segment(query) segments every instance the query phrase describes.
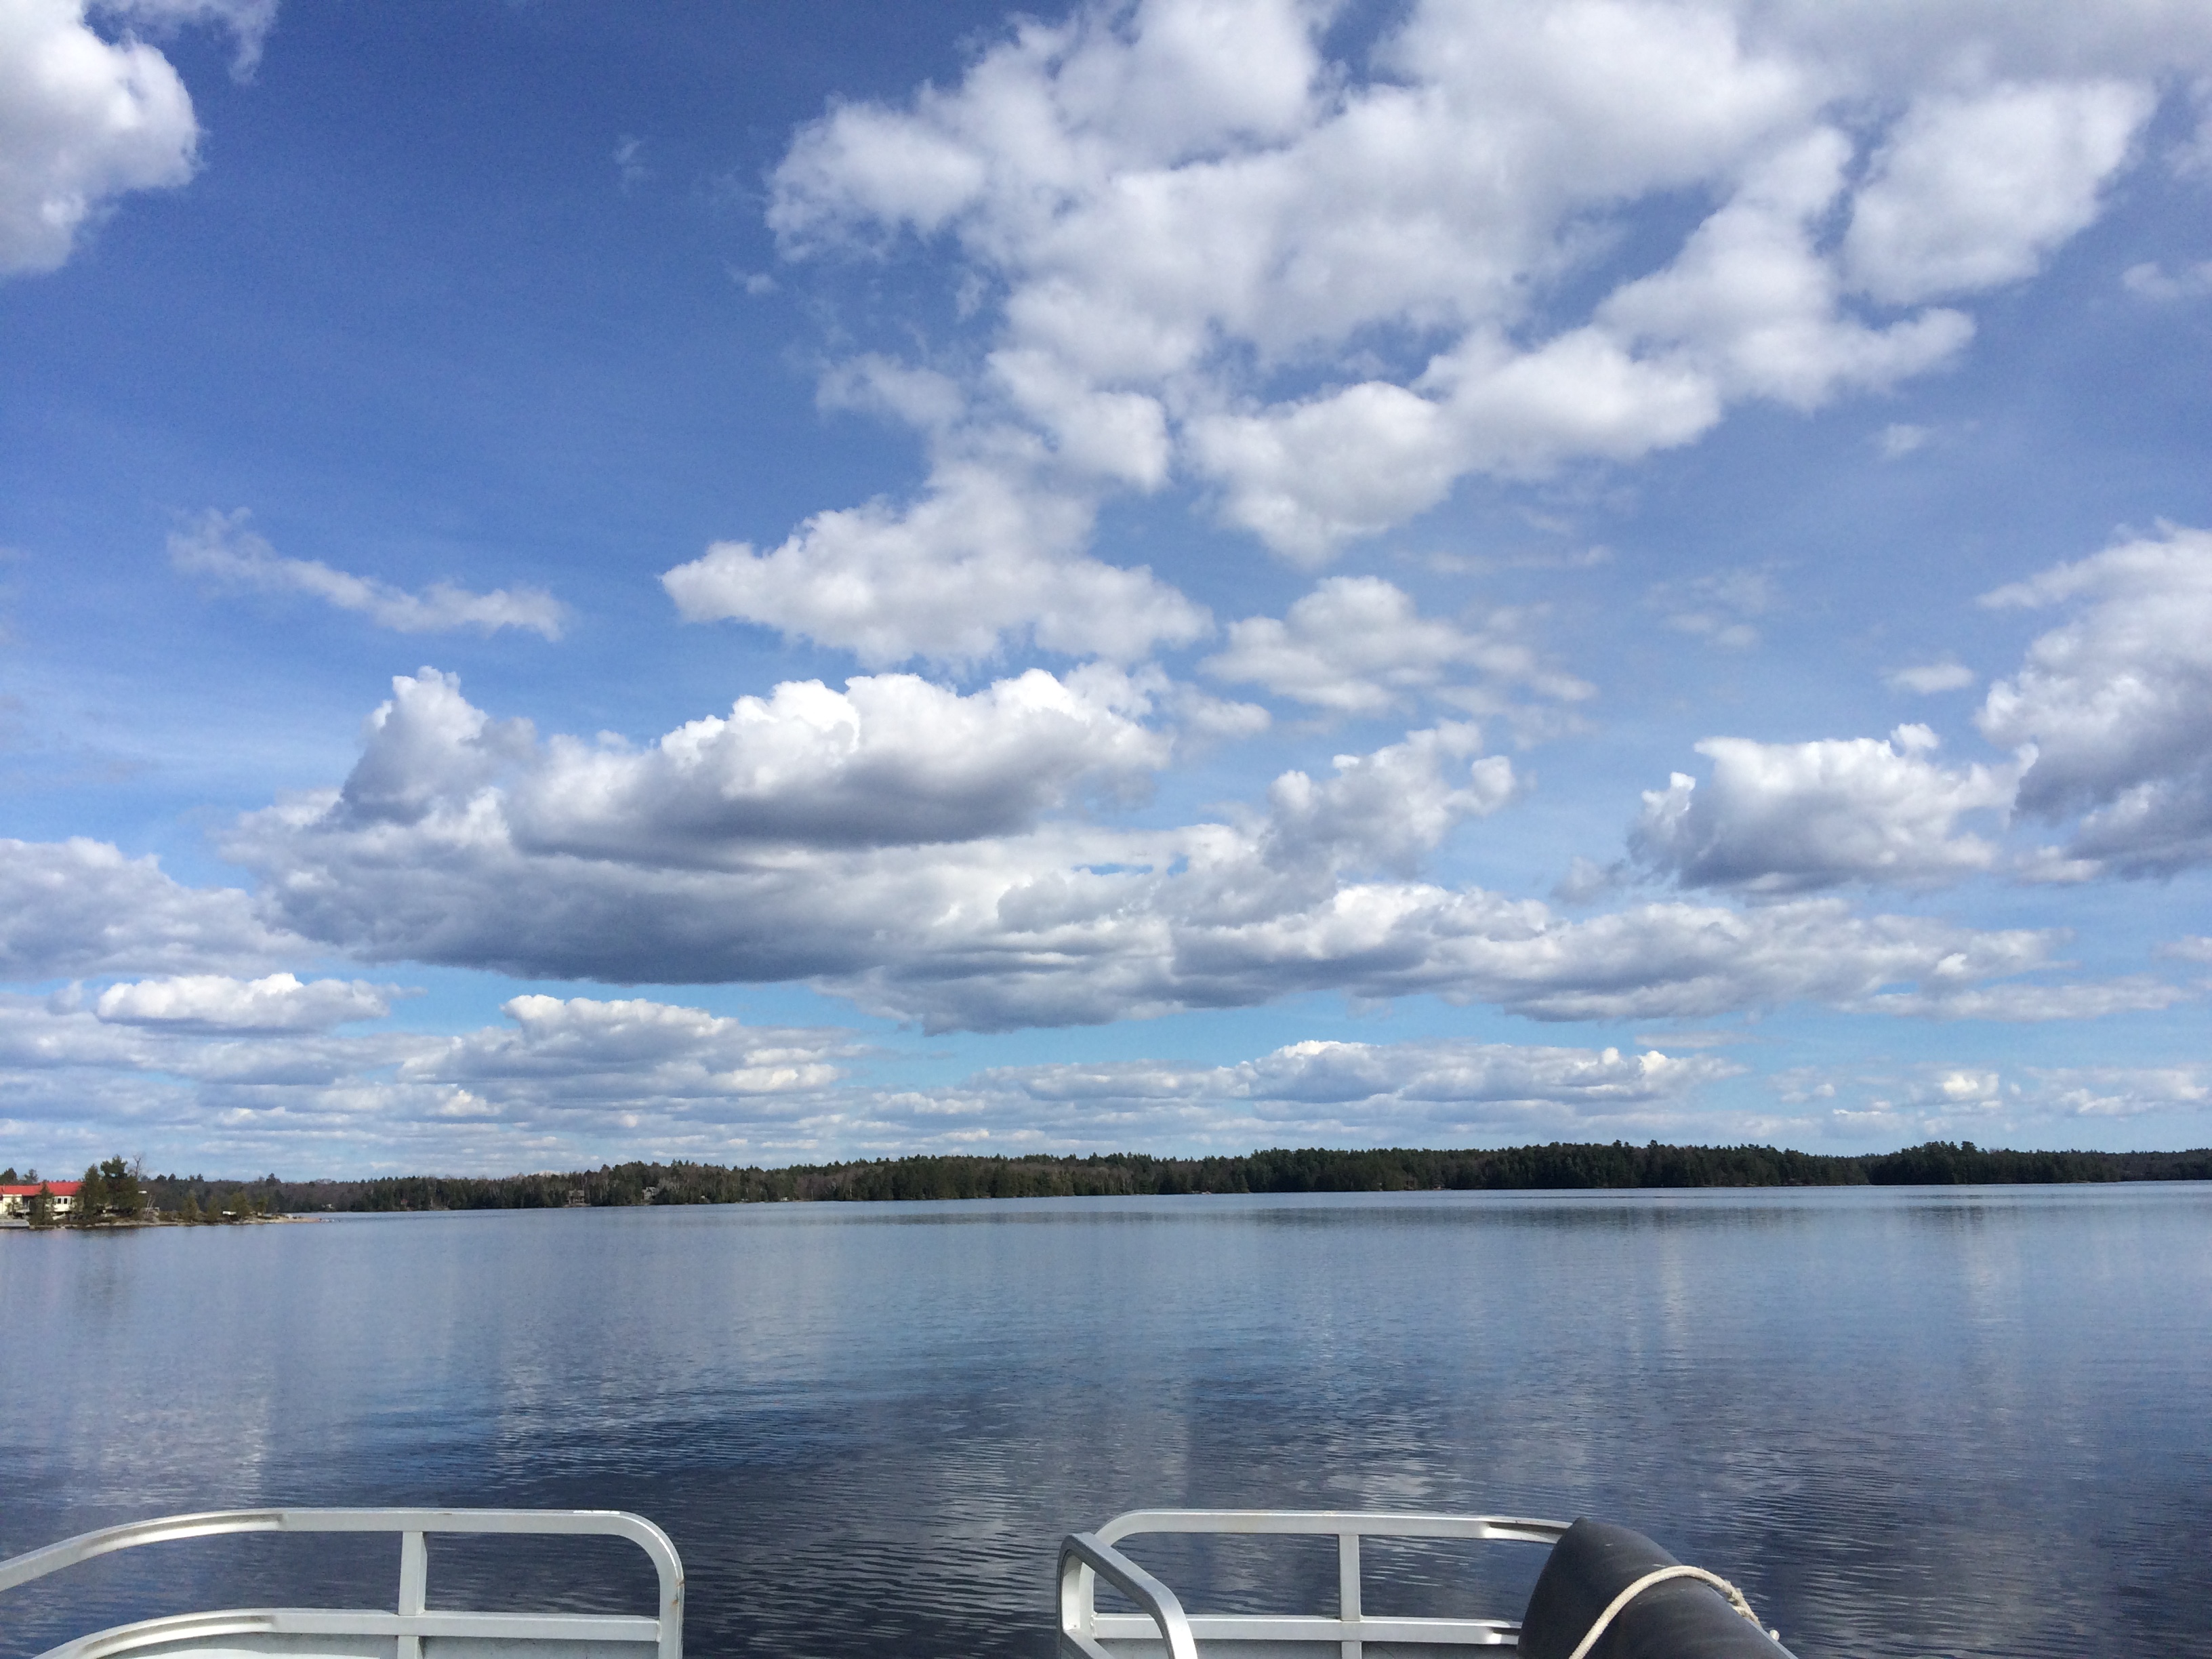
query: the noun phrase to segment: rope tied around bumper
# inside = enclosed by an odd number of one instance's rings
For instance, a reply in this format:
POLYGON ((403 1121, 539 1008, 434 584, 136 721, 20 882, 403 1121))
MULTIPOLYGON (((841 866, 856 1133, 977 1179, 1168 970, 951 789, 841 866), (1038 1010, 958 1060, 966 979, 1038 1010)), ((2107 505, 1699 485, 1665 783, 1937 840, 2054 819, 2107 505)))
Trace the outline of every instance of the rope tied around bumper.
POLYGON ((1569 1659, 1585 1659, 1603 1636, 1615 1618, 1642 1593, 1662 1583, 1683 1578, 1705 1583, 1723 1592, 1734 1611, 1778 1643, 1779 1631, 1765 1627, 1740 1589, 1729 1581, 1704 1569, 1687 1565, 1672 1565, 1654 1570, 1626 1586, 1599 1615, 1569 1656, 1569 1659))

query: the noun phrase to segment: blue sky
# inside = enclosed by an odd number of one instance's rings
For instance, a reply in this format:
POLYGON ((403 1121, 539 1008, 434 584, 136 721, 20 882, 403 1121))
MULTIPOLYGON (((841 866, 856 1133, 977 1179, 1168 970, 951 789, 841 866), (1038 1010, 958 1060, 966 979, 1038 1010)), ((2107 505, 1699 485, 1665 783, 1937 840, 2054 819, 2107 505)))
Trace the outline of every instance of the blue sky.
POLYGON ((161 1166, 304 1174, 536 1169, 635 1156, 777 1163, 882 1153, 1743 1139, 1845 1152, 1942 1137, 2021 1146, 2202 1146, 2212 1103, 2203 1006, 2212 967, 2212 14, 2201 6, 1578 0, 1481 7, 1193 0, 1076 7, 461 4, 424 10, 285 0, 3 0, 0 16, 0 1161, 66 1169, 120 1149, 161 1166))

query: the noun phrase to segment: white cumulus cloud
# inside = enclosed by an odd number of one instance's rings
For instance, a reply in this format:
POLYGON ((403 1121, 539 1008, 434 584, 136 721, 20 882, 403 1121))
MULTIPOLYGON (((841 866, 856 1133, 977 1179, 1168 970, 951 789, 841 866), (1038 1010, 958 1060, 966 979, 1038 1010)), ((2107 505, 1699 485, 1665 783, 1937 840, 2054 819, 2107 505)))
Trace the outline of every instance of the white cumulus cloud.
POLYGON ((426 1042, 398 1069, 403 1083, 457 1085, 496 1103, 619 1104, 713 1101, 746 1097, 788 1095, 823 1088, 845 1074, 837 1060, 853 1049, 846 1033, 813 1029, 756 1027, 696 1008, 638 999, 607 1000, 534 994, 515 997, 501 1006, 513 1025, 426 1042))
POLYGON ((189 94, 171 64, 155 46, 130 38, 111 41, 89 26, 82 0, 12 0, 0 13, 0 273, 52 271, 68 260, 80 232, 117 198, 131 191, 175 186, 188 181, 195 170, 199 131, 189 94))
POLYGON ((83 1141, 87 1159, 124 1129, 155 1157, 225 1161, 302 1174, 301 1159, 337 1170, 561 1168, 607 1155, 779 1162, 927 1151, 1246 1150, 1255 1144, 1464 1145, 1516 1139, 1662 1134, 1708 1115, 1705 1093, 1742 1068, 1714 1056, 1434 1039, 1395 1043, 1306 1041, 1226 1065, 1131 1059, 992 1068, 945 1085, 895 1087, 870 1076, 878 1056, 845 1030, 758 1025, 696 1007, 647 1000, 517 996, 502 1006, 505 1022, 449 1036, 384 1030, 357 1035, 105 1022, 84 1006, 0 994, 0 1079, 15 1127, 83 1141))
POLYGON ((1094 517, 1091 501, 972 460, 941 465, 920 500, 903 507, 883 502, 817 514, 777 548, 763 554, 746 543, 715 543, 702 558, 665 572, 662 582, 687 621, 744 621, 852 651, 866 665, 890 665, 917 657, 963 664, 994 658, 1006 638, 1025 636, 1046 650, 1121 660, 1139 659, 1161 644, 1185 644, 1208 631, 1207 613, 1148 571, 1110 566, 1080 553, 1094 517))
POLYGON ((1170 755, 1170 739, 1141 723, 1150 700, 1128 678, 1096 665, 1060 679, 1037 669, 964 696, 908 674, 854 678, 839 692, 815 681, 783 683, 768 697, 740 697, 728 716, 694 720, 641 749, 610 735, 593 742, 559 735, 541 745, 526 722, 495 720, 465 699, 457 678, 429 668, 393 679, 394 696, 369 719, 363 756, 329 808, 332 821, 366 833, 436 819, 458 836, 496 829, 527 852, 677 866, 743 862, 777 846, 861 846, 969 840, 1020 828, 1083 793, 1139 793, 1170 755))
POLYGON ((2108 869, 2125 874, 2163 874, 2212 860, 2212 532, 2169 527, 1990 592, 1983 603, 1996 609, 2074 608, 2071 618, 2033 641, 2018 672, 1990 685, 1977 720, 1985 737, 2006 746, 2033 745, 2035 757, 2021 780, 2020 806, 2052 819, 2084 811, 2064 855, 2082 874, 2108 869))
POLYGON ((1294 603, 1283 618, 1251 617, 1229 624, 1226 649, 1200 665, 1206 675, 1228 683, 1253 684, 1317 708, 1353 716, 1383 713, 1413 696, 1470 677, 1571 701, 1591 695, 1588 684, 1546 666, 1525 641, 1526 619, 1505 613, 1475 629, 1447 618, 1422 617, 1411 597, 1381 577, 1334 577, 1294 603))
POLYGON ((217 1031, 319 1030, 356 1021, 380 1018, 389 1013, 392 988, 357 981, 321 980, 303 982, 289 971, 251 980, 216 975, 181 975, 112 984, 100 993, 93 1006, 98 1018, 107 1023, 217 1031))
POLYGON ((1732 888, 1750 892, 1796 892, 1853 882, 1923 885, 1991 868, 1998 853, 1994 843, 1957 829, 1963 815, 2008 810, 2017 785, 2017 768, 1978 766, 1948 769, 1931 758, 1937 739, 1926 726, 1906 725, 1886 741, 1865 738, 1775 744, 1732 738, 1711 738, 1695 745, 1713 764, 1709 781, 1675 773, 1667 790, 1647 792, 1631 838, 1638 859, 1687 886, 1732 888))
MULTIPOLYGON (((1800 1000, 1854 1006, 1917 992, 1938 1001, 2053 968, 2054 934, 1976 931, 1922 917, 1858 915, 1836 900, 1797 900, 1739 910, 1711 904, 1658 903, 1567 921, 1540 902, 1421 880, 1414 868, 1459 827, 1503 805, 1516 787, 1510 762, 1480 755, 1473 727, 1449 722, 1336 763, 1329 776, 1283 774, 1261 811, 1168 829, 1120 829, 1050 815, 962 841, 787 839, 742 844, 718 821, 700 833, 714 856, 670 859, 643 813, 664 798, 640 794, 636 836, 589 848, 538 845, 522 831, 518 787, 552 750, 469 708, 450 683, 422 676, 393 699, 348 785, 250 815, 225 842, 228 855, 261 876, 263 903, 305 936, 369 960, 413 959, 549 976, 661 982, 805 981, 876 1012, 944 1029, 1091 1024, 1191 1008, 1258 1005, 1316 989, 1372 1000, 1426 993, 1552 1019, 1693 1018, 1800 1000)), ((837 780, 836 765, 796 774, 796 795, 837 780)), ((1080 747, 1099 730, 1079 723, 1050 728, 1080 747)), ((1907 841, 1923 866, 1958 854, 1907 841)), ((1928 762, 1893 750, 1887 765, 1928 762)))
POLYGON ((1510 762, 1502 756, 1480 757, 1462 769, 1456 763, 1480 755, 1480 728, 1465 722, 1446 722, 1369 754, 1336 756, 1332 775, 1317 783, 1303 771, 1289 771, 1273 781, 1268 795, 1275 851, 1286 855, 1318 854, 1331 865, 1412 872, 1461 821, 1493 813, 1511 800, 1516 786, 1510 762))
POLYGON ((2191 1065, 2173 1066, 2034 1067, 2026 1071, 2035 1098, 2056 1110, 2077 1118, 2134 1116, 2183 1110, 2200 1114, 2212 1103, 2212 1067, 2191 1065))
POLYGON ((1820 224, 1844 193, 1852 145, 1840 131, 1824 127, 1755 167, 1729 201, 1698 228, 1670 267, 1623 287, 1605 301, 1598 314, 1623 339, 1663 350, 1670 347, 1700 364, 1721 398, 1762 397, 1799 408, 1816 408, 1845 387, 1882 388, 1951 358, 1967 342, 1972 325, 1961 313, 1939 309, 1879 328, 1852 319, 1841 309, 1842 277, 1816 243, 1820 224))
POLYGON ((88 1159, 125 1132, 155 1158, 316 1171, 568 1168, 611 1155, 773 1163, 922 1152, 1244 1151, 1255 1145, 1466 1146, 1549 1139, 1887 1137, 1891 1144, 1936 1135, 2049 1139, 2100 1119, 2165 1117, 2185 1137, 2212 1100, 2203 1066, 2039 1067, 1954 1060, 1889 1075, 1782 1072, 1770 1081, 1803 1115, 1743 1111, 1716 1091, 1747 1069, 1734 1058, 1698 1052, 1699 1037, 1650 1039, 1642 1051, 1431 1038, 1395 1042, 1306 1040, 1226 1064, 1130 1058, 994 1067, 949 1084, 896 1087, 870 1075, 881 1057, 845 1030, 763 1025, 667 1001, 528 995, 503 1004, 504 1022, 452 1035, 378 1030, 359 1035, 106 1022, 80 1003, 0 995, 0 1079, 14 1127, 69 1144, 88 1159))
POLYGON ((2120 168, 2157 102, 2150 86, 2102 79, 1992 87, 1967 94, 1932 94, 1915 103, 1874 161, 1869 179, 1858 193, 1844 246, 1853 280, 1885 303, 1903 304, 1984 289, 2031 276, 2052 248, 2083 229, 2098 216, 2100 192, 2120 168))
POLYGON ((1777 1077, 1784 1098, 1796 1103, 1845 1103, 1829 1108, 1825 1125, 1818 1118, 1802 1121, 1811 1133, 1840 1133, 1863 1142, 1896 1146, 1936 1139, 1980 1140, 1984 1145, 2068 1147, 2103 1139, 2112 1118, 2164 1120, 2148 1133, 2173 1137, 2166 1144, 2200 1145, 2212 1096, 2212 1069, 2201 1065, 2142 1066, 2014 1066, 2008 1060, 1996 1063, 1934 1063, 1893 1073, 1882 1071, 1823 1079, 1809 1070, 1777 1077))
POLYGON ((926 434, 933 477, 917 500, 817 514, 772 553, 727 544, 668 578, 687 615, 737 617, 855 650, 873 665, 917 654, 980 659, 1010 637, 1113 655, 1198 636, 1188 603, 1150 575, 1097 565, 1083 550, 1103 500, 1180 480, 1283 556, 1310 565, 1437 506, 1467 477, 1534 477, 1579 461, 1626 461, 1694 441, 1745 399, 1808 409, 1928 372, 1956 358, 1973 331, 1959 300, 2028 276, 2094 219, 2173 77, 2212 70, 2212 32, 2190 15, 2109 9, 2061 24, 1974 5, 1684 3, 1684 0, 1417 0, 1353 58, 1324 51, 1333 9, 1287 0, 1095 0, 1060 21, 1017 21, 957 77, 899 100, 843 101, 799 131, 771 178, 769 220, 787 258, 898 258, 916 243, 951 251, 961 276, 962 346, 900 369, 865 351, 831 377, 926 434), (1684 199, 1711 204, 1654 267, 1613 265, 1621 233, 1684 199))
POLYGON ((124 1130, 156 1157, 299 1170, 303 1157, 334 1171, 381 1168, 503 1170, 585 1160, 597 1149, 620 1146, 647 1157, 797 1154, 857 1091, 845 1085, 849 1058, 860 1051, 849 1031, 756 1025, 700 1009, 647 1000, 519 996, 502 1006, 507 1024, 450 1035, 379 1029, 343 1035, 314 1027, 374 1016, 379 988, 228 982, 113 986, 99 999, 0 996, 0 1082, 16 1130, 34 1122, 46 1139, 82 1141, 88 1158, 124 1130), (319 1020, 300 1018, 319 999, 329 1004, 319 1020))
POLYGON ((154 857, 129 858, 112 844, 78 836, 59 843, 0 840, 0 979, 24 981, 120 973, 187 974, 263 968, 281 956, 301 954, 303 942, 264 924, 242 891, 186 887, 165 874, 154 857))

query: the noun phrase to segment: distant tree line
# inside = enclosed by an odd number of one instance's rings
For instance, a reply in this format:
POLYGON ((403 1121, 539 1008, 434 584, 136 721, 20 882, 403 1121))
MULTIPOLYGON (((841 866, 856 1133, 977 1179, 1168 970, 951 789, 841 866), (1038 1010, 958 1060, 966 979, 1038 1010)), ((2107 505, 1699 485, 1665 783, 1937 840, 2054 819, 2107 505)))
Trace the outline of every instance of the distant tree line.
POLYGON ((2212 1179, 2212 1149, 2166 1152, 2028 1152, 1978 1148, 1973 1142, 1933 1142, 1867 1159, 1870 1183, 1898 1185, 2033 1184, 2212 1179))
POLYGON ((151 1177, 147 1183, 151 1209, 159 1219, 196 1224, 234 1223, 289 1213, 296 1206, 284 1196, 287 1186, 272 1173, 255 1181, 211 1179, 204 1176, 166 1175, 151 1177))
POLYGON ((1437 1190, 1549 1190, 2212 1180, 2212 1148, 2176 1152, 2014 1152, 1938 1141, 1885 1155, 1814 1155, 1770 1147, 1562 1143, 1493 1150, 1262 1150, 1248 1155, 1179 1158, 1128 1153, 1079 1156, 925 1156, 769 1169, 685 1162, 623 1164, 568 1173, 544 1172, 503 1177, 400 1176, 356 1181, 227 1182, 164 1176, 147 1182, 153 1208, 165 1218, 234 1218, 248 1214, 475 1210, 770 1202, 1437 1190))

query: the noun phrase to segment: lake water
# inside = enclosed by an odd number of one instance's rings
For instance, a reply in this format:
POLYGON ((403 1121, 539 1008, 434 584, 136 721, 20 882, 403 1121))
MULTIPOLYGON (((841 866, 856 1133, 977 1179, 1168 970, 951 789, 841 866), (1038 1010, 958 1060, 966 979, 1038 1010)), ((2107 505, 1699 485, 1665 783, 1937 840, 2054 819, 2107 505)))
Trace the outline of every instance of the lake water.
MULTIPOLYGON (((1212 1198, 470 1213, 90 1237, 0 1234, 0 1557, 107 1522, 182 1510, 271 1504, 540 1504, 635 1509, 666 1528, 686 1559, 690 1652, 838 1658, 1050 1654, 1052 1563, 1060 1535, 1138 1505, 1432 1509, 1617 1519, 1737 1581, 1800 1656, 2212 1654, 2212 1185, 2091 1188, 1212 1198)), ((136 1552, 64 1576, 72 1610, 42 1586, 0 1601, 0 1652, 28 1654, 101 1621, 186 1607, 337 1598, 389 1606, 396 1550, 353 1540, 237 1539, 136 1552)), ((627 1546, 562 1541, 553 1561, 435 1544, 432 1604, 466 1592, 511 1605, 649 1607, 649 1579, 627 1546)), ((1540 1551, 1372 1552, 1369 1612, 1520 1611, 1540 1551)), ((1154 1549, 1146 1556, 1200 1606, 1328 1605, 1334 1570, 1321 1547, 1154 1549)))

